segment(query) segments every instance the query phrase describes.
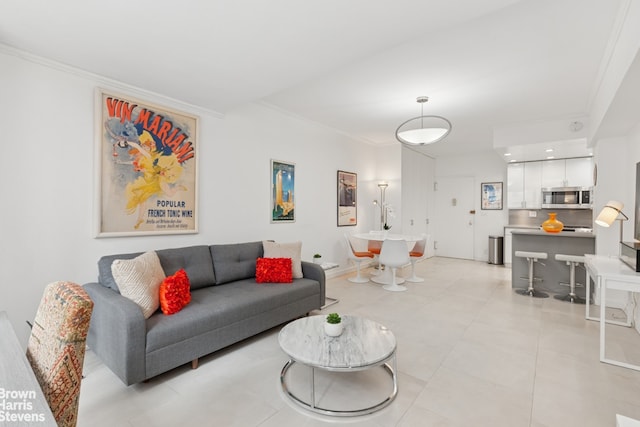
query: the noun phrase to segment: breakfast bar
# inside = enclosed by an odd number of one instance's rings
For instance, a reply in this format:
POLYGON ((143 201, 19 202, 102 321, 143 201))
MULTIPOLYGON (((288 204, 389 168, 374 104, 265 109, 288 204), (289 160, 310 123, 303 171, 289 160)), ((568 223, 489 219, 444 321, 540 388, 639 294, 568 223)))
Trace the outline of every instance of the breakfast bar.
MULTIPOLYGON (((535 283, 537 289, 554 294, 567 294, 570 273, 569 266, 563 261, 555 261, 556 254, 573 255, 581 256, 595 253, 595 235, 591 232, 584 232, 564 231, 557 233, 550 233, 535 229, 513 229, 512 234, 512 288, 517 289, 527 289, 527 283, 528 269, 528 265, 526 259, 513 256, 516 251, 542 252, 547 254, 547 258, 535 264, 535 277, 543 280, 535 283)), ((580 284, 575 291, 581 298, 585 298, 584 280, 579 280, 580 284)), ((577 278, 585 277, 583 266, 578 269, 577 278)))

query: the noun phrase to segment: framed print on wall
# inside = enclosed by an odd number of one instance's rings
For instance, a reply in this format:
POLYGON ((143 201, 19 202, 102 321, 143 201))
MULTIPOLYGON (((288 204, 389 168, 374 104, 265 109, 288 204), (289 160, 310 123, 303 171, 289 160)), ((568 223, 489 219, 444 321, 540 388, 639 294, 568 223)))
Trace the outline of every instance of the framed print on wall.
POLYGON ((295 164, 271 159, 271 223, 295 222, 295 164))
POLYGON ((194 116, 127 96, 98 89, 96 93, 96 161, 97 237, 197 233, 197 172, 198 118, 194 116))
POLYGON ((502 210, 503 206, 502 198, 503 192, 503 182, 491 182, 487 183, 481 183, 481 210, 502 210))
POLYGON ((337 226, 353 226, 357 225, 357 174, 338 170, 337 173, 337 226))

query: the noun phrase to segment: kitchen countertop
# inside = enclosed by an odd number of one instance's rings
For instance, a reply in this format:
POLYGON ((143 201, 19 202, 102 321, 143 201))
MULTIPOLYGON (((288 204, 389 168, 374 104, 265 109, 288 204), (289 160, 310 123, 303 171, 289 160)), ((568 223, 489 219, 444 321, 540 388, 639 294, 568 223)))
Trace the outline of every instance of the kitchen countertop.
POLYGON ((595 238, 594 232, 562 231, 558 233, 549 233, 539 229, 540 228, 523 228, 521 229, 514 229, 511 234, 532 235, 540 236, 557 237, 562 237, 585 238, 595 238))

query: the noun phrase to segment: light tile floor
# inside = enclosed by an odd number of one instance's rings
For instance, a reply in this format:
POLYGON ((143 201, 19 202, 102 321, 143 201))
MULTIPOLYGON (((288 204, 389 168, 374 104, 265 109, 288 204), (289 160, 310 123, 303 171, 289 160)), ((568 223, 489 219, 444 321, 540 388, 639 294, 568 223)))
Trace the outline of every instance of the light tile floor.
MULTIPOLYGON (((196 371, 186 365, 144 383, 126 387, 89 350, 86 356, 79 415, 79 426, 212 426, 309 427, 340 423, 357 426, 520 427, 614 427, 616 412, 640 420, 640 372, 599 363, 599 323, 584 320, 584 307, 552 299, 533 299, 515 294, 511 288, 510 269, 480 262, 440 258, 431 258, 417 264, 417 274, 427 279, 422 283, 408 283, 408 292, 390 294, 375 283, 355 284, 347 281, 346 276, 327 280, 328 295, 339 298, 340 302, 322 311, 365 316, 386 325, 396 334, 398 345, 399 395, 385 410, 369 416, 337 420, 307 413, 288 402, 280 390, 279 373, 287 358, 278 346, 276 328, 202 359, 196 371)), ((390 392, 389 380, 380 369, 354 374, 318 374, 316 393, 322 405, 366 405, 390 392)), ((625 357, 640 364, 640 335, 633 329, 607 325, 610 356, 625 357)), ((309 371, 297 365, 291 372, 291 388, 305 392, 309 371)))

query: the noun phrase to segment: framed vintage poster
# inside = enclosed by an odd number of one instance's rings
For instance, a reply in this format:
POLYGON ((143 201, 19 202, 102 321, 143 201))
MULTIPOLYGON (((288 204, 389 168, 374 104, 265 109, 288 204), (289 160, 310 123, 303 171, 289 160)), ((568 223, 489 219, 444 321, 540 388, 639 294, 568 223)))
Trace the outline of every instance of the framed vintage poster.
POLYGON ((98 89, 96 93, 96 158, 97 230, 97 237, 167 234, 197 233, 197 172, 198 118, 194 116, 127 96, 98 89))
POLYGON ((295 164, 271 159, 271 223, 295 222, 295 164))
POLYGON ((481 210, 502 210, 503 206, 502 198, 503 192, 503 182, 491 182, 487 183, 481 183, 481 210))
POLYGON ((357 174, 338 170, 337 173, 337 226, 353 226, 357 225, 357 174))

